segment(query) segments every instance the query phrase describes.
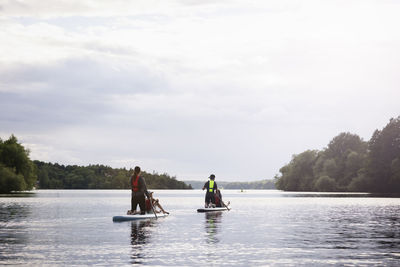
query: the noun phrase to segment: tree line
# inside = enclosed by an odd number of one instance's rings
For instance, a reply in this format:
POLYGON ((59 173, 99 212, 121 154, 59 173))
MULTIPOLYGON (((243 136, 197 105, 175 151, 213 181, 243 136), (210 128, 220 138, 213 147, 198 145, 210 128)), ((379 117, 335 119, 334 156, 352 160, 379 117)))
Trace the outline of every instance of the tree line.
POLYGON ((265 179, 265 180, 256 181, 248 182, 228 182, 224 185, 223 186, 224 189, 275 189, 274 181, 272 180, 265 179))
POLYGON ((291 161, 279 170, 280 174, 275 177, 275 184, 278 189, 289 191, 342 191, 365 192, 388 193, 400 193, 400 115, 399 117, 390 119, 389 123, 381 130, 376 130, 369 141, 363 141, 358 135, 349 133, 341 133, 332 139, 326 148, 321 151, 317 150, 307 150, 297 155, 293 155, 291 161))
POLYGON ((20 143, 19 145, 17 138, 12 134, 9 139, 4 141, 0 137, 0 193, 8 193, 12 191, 21 191, 28 190, 32 189, 36 182, 37 178, 35 170, 35 166, 29 158, 29 150, 25 149, 20 143))
MULTIPOLYGON (((68 165, 66 166, 55 163, 47 163, 39 161, 33 161, 37 168, 38 184, 38 188, 43 189, 127 189, 131 188, 129 182, 130 178, 133 174, 133 169, 119 168, 113 168, 103 165, 92 165, 86 166, 68 165)), ((192 189, 182 181, 177 181, 176 177, 167 174, 149 173, 143 171, 140 175, 144 178, 149 189, 192 189)))
MULTIPOLYGON (((233 182, 215 181, 217 182, 218 188, 229 189, 275 189, 275 185, 274 180, 270 179, 270 180, 266 179, 265 180, 246 182, 233 182)), ((189 184, 195 189, 202 189, 205 183, 205 181, 197 181, 191 180, 189 181, 185 181, 185 183, 189 184)))
MULTIPOLYGON (((55 163, 48 163, 40 161, 31 161, 29 157, 29 151, 22 146, 14 135, 11 135, 9 139, 4 141, 0 138, 0 193, 7 193, 15 191, 22 191, 31 190, 35 187, 41 189, 130 189, 129 180, 133 173, 133 169, 117 168, 113 168, 102 165, 92 165, 86 166, 68 165, 66 166, 55 163)), ((149 189, 192 189, 192 188, 176 178, 165 173, 164 174, 141 172, 149 189)))

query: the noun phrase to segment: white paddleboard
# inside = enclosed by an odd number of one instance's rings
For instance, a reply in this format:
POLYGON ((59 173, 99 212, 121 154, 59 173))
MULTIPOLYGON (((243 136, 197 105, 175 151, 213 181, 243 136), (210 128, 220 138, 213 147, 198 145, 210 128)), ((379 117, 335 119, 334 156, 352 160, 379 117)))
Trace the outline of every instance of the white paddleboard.
MULTIPOLYGON (((151 219, 155 219, 156 217, 154 214, 150 213, 148 214, 141 215, 139 214, 131 215, 127 215, 113 216, 113 220, 114 222, 127 221, 138 220, 151 219)), ((164 217, 168 216, 168 214, 159 213, 161 214, 157 214, 157 218, 164 217)))
POLYGON ((197 212, 211 212, 218 211, 222 211, 229 210, 225 207, 216 207, 214 208, 203 208, 197 209, 197 212))

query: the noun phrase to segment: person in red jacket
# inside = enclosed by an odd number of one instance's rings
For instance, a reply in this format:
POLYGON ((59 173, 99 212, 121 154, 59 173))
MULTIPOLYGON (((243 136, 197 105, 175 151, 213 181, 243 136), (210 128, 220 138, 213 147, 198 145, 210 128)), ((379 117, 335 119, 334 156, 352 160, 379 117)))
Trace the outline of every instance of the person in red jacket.
POLYGON ((130 179, 130 183, 132 192, 131 201, 131 209, 132 210, 128 211, 128 214, 135 214, 136 212, 137 205, 139 205, 140 209, 140 214, 144 215, 146 211, 145 200, 145 194, 149 200, 151 198, 150 197, 144 178, 140 176, 141 170, 139 166, 134 167, 134 173, 130 179))

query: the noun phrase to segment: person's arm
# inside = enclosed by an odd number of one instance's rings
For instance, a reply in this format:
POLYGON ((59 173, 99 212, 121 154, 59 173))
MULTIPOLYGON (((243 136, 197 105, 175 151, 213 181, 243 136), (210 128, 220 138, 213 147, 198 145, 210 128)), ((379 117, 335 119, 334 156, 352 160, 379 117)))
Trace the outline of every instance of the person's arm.
POLYGON ((203 187, 202 190, 206 189, 208 186, 207 187, 208 182, 206 182, 203 187))

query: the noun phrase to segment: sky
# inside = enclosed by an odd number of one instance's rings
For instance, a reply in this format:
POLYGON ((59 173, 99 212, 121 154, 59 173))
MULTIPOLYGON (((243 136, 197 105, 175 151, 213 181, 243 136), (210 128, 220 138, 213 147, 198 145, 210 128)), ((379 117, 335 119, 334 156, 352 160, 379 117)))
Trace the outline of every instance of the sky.
POLYGON ((391 0, 340 0, 330 1, 308 0, 301 1, 273 0, 269 1, 233 0, 229 1, 193 0, 139 0, 135 1, 119 0, 0 0, 0 136, 4 141, 13 133, 29 151, 31 159, 67 165, 103 164, 108 166, 132 168, 137 165, 147 172, 167 173, 179 180, 205 180, 212 172, 219 181, 253 181, 273 178, 294 155, 309 149, 323 150, 333 138, 343 132, 353 133, 368 141, 376 129, 382 129, 392 117, 400 116, 400 1, 391 0))

